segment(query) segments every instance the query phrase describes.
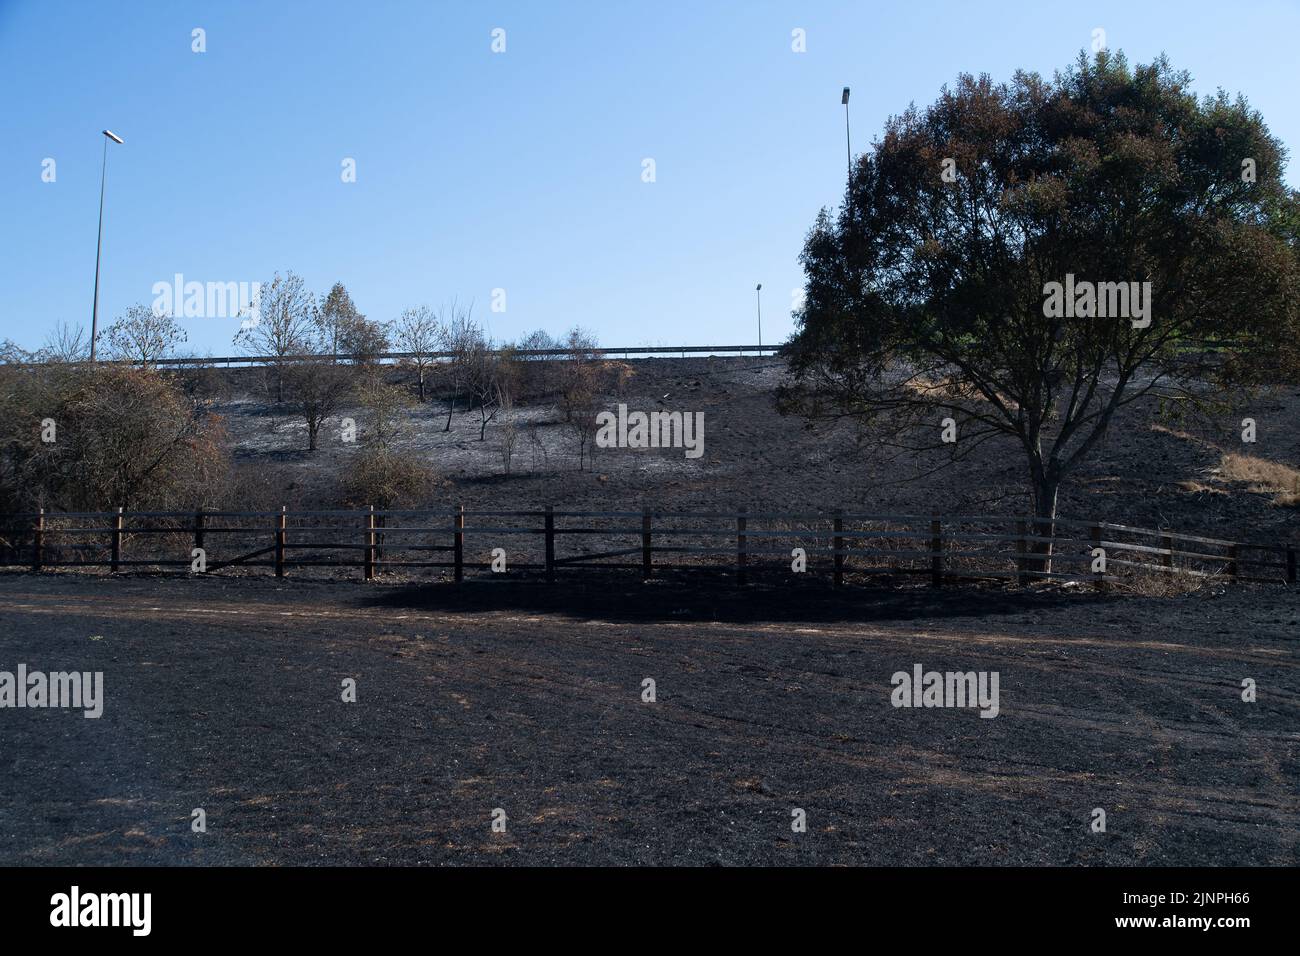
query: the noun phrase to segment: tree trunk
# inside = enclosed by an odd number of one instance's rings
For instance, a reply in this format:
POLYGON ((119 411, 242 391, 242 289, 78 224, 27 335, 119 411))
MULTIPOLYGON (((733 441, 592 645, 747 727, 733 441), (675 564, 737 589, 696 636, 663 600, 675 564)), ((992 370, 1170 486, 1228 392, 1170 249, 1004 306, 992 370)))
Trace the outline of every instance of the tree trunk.
POLYGON ((1033 536, 1050 539, 1044 542, 1035 541, 1029 551, 1033 558, 1031 565, 1033 570, 1046 573, 1051 572, 1052 568, 1054 529, 1060 479, 1050 467, 1045 473, 1039 473, 1034 477, 1033 486, 1035 519, 1033 526, 1033 536))
POLYGON ((425 374, 423 369, 421 368, 418 373, 418 393, 419 401, 422 405, 425 399, 425 374))
POLYGON ((309 451, 313 451, 317 450, 318 441, 319 423, 309 419, 308 423, 309 433, 309 451))

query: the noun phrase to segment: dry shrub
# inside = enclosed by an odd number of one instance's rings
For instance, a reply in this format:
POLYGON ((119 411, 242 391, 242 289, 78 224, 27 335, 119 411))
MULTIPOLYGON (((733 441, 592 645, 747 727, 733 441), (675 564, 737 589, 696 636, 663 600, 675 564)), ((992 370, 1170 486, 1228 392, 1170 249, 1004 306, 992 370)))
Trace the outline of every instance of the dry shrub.
POLYGON ((601 369, 607 384, 607 390, 612 391, 617 397, 621 398, 625 396, 629 385, 636 374, 635 370, 630 364, 620 361, 606 361, 601 363, 601 369))
POLYGON ((4 432, 3 495, 11 505, 24 509, 41 506, 51 510, 103 511, 119 506, 131 510, 187 509, 220 500, 228 471, 227 438, 221 419, 209 413, 203 404, 191 400, 173 378, 149 369, 107 365, 75 369, 45 366, 6 384, 0 417, 4 432), (43 421, 53 427, 55 441, 42 442, 43 421))
POLYGON ((1151 569, 1134 568, 1129 570, 1120 578, 1111 580, 1116 581, 1123 590, 1144 597, 1177 597, 1198 592, 1217 579, 1216 577, 1151 569))
POLYGON ((433 470, 417 458, 388 449, 376 449, 360 448, 344 474, 343 487, 346 505, 357 507, 372 505, 380 509, 422 506, 438 484, 433 470))

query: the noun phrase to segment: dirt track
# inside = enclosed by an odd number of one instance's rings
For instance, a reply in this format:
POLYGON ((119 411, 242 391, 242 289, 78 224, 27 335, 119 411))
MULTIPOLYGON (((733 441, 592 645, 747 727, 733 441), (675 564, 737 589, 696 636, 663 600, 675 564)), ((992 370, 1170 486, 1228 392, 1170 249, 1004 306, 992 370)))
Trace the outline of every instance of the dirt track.
POLYGON ((821 864, 1300 864, 1300 670, 1296 658, 1300 593, 1275 586, 1164 600, 960 591, 698 590, 618 579, 588 589, 488 582, 420 589, 307 580, 109 578, 15 573, 0 575, 0 669, 103 670, 106 713, 97 721, 63 710, 0 710, 0 864, 242 863, 821 864), (989 721, 972 710, 891 708, 890 675, 917 662, 927 669, 999 671, 1001 715, 989 721), (1088 832, 1093 807, 1107 810, 1107 833, 1088 832), (1241 678, 1258 681, 1258 703, 1241 702, 1241 678), (208 833, 190 833, 193 808, 207 810, 208 833), (342 678, 356 678, 358 703, 340 701, 342 678), (793 807, 807 811, 807 833, 790 831, 793 807), (490 813, 506 810, 507 832, 491 833, 490 813), (657 703, 640 700, 645 677, 656 680, 657 703))

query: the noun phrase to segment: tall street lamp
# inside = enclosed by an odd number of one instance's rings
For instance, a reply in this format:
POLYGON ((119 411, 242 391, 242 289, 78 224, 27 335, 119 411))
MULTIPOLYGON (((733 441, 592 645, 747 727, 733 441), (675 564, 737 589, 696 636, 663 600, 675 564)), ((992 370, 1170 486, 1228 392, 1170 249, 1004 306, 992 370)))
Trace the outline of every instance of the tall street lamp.
POLYGON ((94 363, 96 359, 97 323, 100 265, 100 259, 102 247, 104 198, 106 175, 106 164, 107 144, 110 139, 118 144, 123 144, 123 140, 108 129, 102 131, 104 138, 103 155, 101 173, 101 189, 95 277, 94 302, 92 312, 92 328, 90 346, 90 362, 94 363))
POLYGON ((756 300, 758 328, 758 339, 759 353, 761 357, 762 346, 761 325, 761 295, 762 283, 756 285, 756 300))
POLYGON ((848 167, 850 178, 852 166, 849 119, 849 112, 848 107, 850 95, 850 88, 846 86, 842 92, 842 104, 845 108, 846 128, 846 151, 848 163, 848 167))

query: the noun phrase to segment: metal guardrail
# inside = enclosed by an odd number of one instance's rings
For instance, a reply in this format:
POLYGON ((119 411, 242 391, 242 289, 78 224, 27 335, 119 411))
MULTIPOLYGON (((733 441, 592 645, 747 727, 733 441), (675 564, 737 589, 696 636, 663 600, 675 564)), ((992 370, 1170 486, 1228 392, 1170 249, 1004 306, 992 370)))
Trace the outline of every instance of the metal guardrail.
MULTIPOLYGON (((398 362, 420 357, 426 360, 438 361, 453 358, 457 353, 449 351, 419 352, 389 352, 361 355, 352 353, 324 354, 303 354, 279 356, 202 356, 162 358, 146 363, 136 360, 102 360, 97 364, 148 365, 162 367, 238 367, 314 361, 353 362, 362 361, 398 362)), ((754 353, 759 356, 778 354, 785 346, 727 345, 723 346, 631 347, 583 349, 580 354, 608 358, 662 355, 684 357, 695 355, 754 353)), ((522 358, 569 358, 575 353, 566 347, 549 349, 515 349, 514 354, 522 358)), ((76 366, 90 364, 86 362, 63 363, 76 366)), ((20 368, 30 363, 13 363, 20 368)))

